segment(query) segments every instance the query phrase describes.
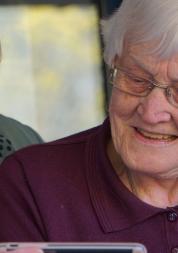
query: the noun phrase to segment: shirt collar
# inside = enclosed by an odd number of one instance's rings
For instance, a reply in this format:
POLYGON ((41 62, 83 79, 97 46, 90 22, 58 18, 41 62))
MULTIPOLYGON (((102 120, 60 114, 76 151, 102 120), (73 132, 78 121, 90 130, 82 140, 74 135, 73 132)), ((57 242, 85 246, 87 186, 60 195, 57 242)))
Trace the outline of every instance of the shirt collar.
POLYGON ((161 212, 166 211, 163 209, 154 207, 149 205, 145 203, 139 199, 125 187, 121 181, 116 174, 107 156, 106 151, 106 144, 110 136, 110 126, 109 121, 110 120, 106 119, 103 125, 100 127, 95 136, 91 136, 88 142, 88 146, 86 151, 87 159, 87 178, 90 195, 95 211, 101 226, 105 232, 113 232, 123 230, 133 226, 144 221, 152 216, 156 215, 161 212))

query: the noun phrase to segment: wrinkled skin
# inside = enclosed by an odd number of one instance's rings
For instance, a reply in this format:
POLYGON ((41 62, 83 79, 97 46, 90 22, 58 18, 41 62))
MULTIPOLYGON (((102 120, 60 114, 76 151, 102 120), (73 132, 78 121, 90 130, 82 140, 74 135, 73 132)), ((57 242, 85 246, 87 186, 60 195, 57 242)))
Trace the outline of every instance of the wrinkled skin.
MULTIPOLYGON (((109 115, 111 123, 112 141, 108 148, 108 153, 115 169, 119 172, 118 161, 118 154, 119 154, 135 180, 140 194, 140 198, 153 205, 162 206, 173 205, 178 203, 178 197, 173 193, 178 187, 177 176, 178 178, 178 138, 171 141, 161 139, 161 137, 155 140, 149 138, 139 133, 136 129, 140 128, 151 136, 157 134, 163 135, 178 136, 178 109, 169 103, 162 89, 155 87, 147 97, 138 97, 129 95, 117 89, 113 88, 109 109, 109 115), (157 195, 161 198, 162 204, 154 203, 154 192, 157 188, 157 195)), ((169 84, 178 81, 178 55, 168 60, 159 60, 152 56, 143 54, 142 49, 143 45, 137 45, 125 49, 121 57, 115 56, 114 65, 123 67, 138 76, 155 80, 163 84, 169 84)), ((120 177, 129 189, 129 184, 125 174, 120 177)))

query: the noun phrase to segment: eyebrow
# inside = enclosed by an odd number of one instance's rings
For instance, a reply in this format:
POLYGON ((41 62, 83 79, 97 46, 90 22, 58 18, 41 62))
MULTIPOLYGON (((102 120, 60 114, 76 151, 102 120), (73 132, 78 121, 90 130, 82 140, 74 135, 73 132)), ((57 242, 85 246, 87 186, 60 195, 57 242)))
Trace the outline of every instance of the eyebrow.
POLYGON ((148 66, 147 66, 140 60, 135 56, 134 55, 130 55, 130 57, 137 65, 139 67, 146 72, 147 72, 147 74, 154 76, 154 72, 153 74, 149 68, 148 70, 148 66))
MULTIPOLYGON (((156 80, 155 77, 156 73, 152 73, 151 68, 150 70, 149 66, 147 66, 140 60, 138 60, 140 59, 136 57, 138 56, 130 55, 130 57, 134 62, 139 67, 153 78, 156 80)), ((170 81, 174 82, 178 82, 178 77, 176 78, 170 78, 169 76, 170 80, 170 81)))

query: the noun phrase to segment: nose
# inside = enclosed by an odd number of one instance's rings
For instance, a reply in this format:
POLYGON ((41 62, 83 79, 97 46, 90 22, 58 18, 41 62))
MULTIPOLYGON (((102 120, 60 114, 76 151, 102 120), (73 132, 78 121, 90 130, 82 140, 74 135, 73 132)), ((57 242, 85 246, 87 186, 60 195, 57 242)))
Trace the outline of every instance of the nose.
POLYGON ((165 90, 155 87, 150 93, 147 97, 142 97, 140 100, 140 102, 137 108, 137 111, 139 115, 145 123, 150 124, 155 124, 163 122, 168 122, 171 118, 171 111, 172 107, 169 103, 165 95, 165 90))

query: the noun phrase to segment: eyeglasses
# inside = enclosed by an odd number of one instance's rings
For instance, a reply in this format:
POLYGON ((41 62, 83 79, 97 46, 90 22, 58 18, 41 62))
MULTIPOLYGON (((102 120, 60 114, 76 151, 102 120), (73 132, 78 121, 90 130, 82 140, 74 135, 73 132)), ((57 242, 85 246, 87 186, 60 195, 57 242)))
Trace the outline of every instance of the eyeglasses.
POLYGON ((170 85, 166 85, 147 79, 140 77, 137 76, 120 67, 115 67, 110 69, 110 82, 115 88, 119 89, 119 90, 131 95, 141 97, 145 97, 152 91, 154 87, 157 87, 165 90, 165 95, 169 103, 177 108, 178 108, 178 81, 170 85))

